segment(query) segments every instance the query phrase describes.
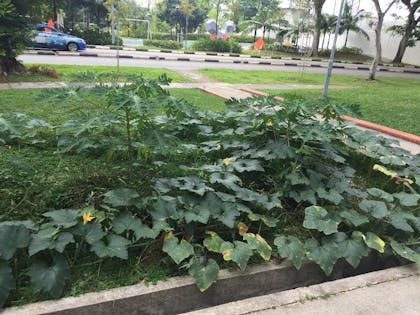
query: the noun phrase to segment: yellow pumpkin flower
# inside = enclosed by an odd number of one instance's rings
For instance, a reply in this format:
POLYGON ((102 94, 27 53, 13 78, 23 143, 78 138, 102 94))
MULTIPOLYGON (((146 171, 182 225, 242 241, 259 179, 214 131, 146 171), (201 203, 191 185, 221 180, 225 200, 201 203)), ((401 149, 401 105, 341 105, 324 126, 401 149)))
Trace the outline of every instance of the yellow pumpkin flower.
POLYGON ((92 213, 87 212, 83 214, 83 220, 84 224, 85 224, 89 222, 90 222, 96 218, 90 214, 92 213))
POLYGON ((271 127, 273 126, 273 122, 271 120, 267 122, 266 125, 266 126, 271 127))
POLYGON ((226 158, 222 160, 224 161, 223 162, 226 166, 229 165, 232 159, 233 158, 226 158))

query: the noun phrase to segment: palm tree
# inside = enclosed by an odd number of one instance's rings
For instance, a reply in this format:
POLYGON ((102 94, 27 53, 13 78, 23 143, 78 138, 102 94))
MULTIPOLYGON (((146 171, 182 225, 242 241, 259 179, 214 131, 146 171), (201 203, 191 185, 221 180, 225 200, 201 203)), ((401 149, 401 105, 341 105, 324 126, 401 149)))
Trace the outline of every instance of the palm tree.
POLYGON ((327 50, 329 46, 329 44, 330 36, 332 32, 334 32, 337 20, 337 16, 333 15, 326 14, 322 16, 321 29, 323 36, 321 47, 321 49, 324 49, 324 43, 326 36, 327 32, 329 35, 327 43, 327 50))
POLYGON ((346 0, 344 8, 339 34, 341 35, 345 33, 346 34, 344 46, 345 48, 347 44, 348 36, 350 31, 361 34, 367 39, 369 39, 369 35, 361 28, 357 24, 362 20, 370 16, 365 10, 359 10, 353 15, 352 8, 346 0))

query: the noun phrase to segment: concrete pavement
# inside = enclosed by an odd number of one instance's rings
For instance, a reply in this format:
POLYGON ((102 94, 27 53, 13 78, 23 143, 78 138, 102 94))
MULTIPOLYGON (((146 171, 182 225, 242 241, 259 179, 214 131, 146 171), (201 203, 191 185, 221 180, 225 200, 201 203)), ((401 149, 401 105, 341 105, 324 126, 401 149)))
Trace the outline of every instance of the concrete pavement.
POLYGON ((276 314, 283 315, 374 315, 420 315, 420 265, 414 264, 406 266, 383 270, 310 286, 275 293, 220 305, 184 314, 191 315, 217 315, 221 314, 228 315, 257 314, 266 315, 276 314))

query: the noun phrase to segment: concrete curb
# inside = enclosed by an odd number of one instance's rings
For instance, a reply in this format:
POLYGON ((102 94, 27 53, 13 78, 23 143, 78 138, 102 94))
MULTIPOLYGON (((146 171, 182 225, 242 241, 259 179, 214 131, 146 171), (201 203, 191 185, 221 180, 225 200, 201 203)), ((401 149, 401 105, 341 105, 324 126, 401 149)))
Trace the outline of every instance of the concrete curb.
POLYGON ((25 306, 8 308, 3 311, 2 315, 52 314, 57 315, 75 315, 152 314, 176 314, 209 307, 248 298, 310 285, 377 270, 384 267, 383 263, 379 262, 374 254, 362 259, 357 269, 354 269, 343 260, 337 261, 331 276, 327 277, 318 265, 306 261, 298 271, 287 261, 280 264, 268 263, 248 268, 246 272, 237 271, 231 272, 224 270, 220 271, 218 281, 203 294, 197 289, 194 279, 189 276, 172 278, 147 287, 141 284, 118 288, 102 292, 90 293, 77 297, 69 297, 54 301, 48 301, 31 304, 25 306))
POLYGON ((352 117, 343 115, 342 117, 344 120, 356 123, 356 125, 369 129, 377 131, 394 137, 418 144, 420 144, 420 136, 398 130, 391 128, 378 124, 367 121, 352 117))
MULTIPOLYGON (((417 144, 420 144, 420 136, 415 135, 413 134, 398 130, 378 124, 345 115, 341 118, 347 121, 354 122, 356 125, 388 135, 407 141, 417 144)), ((241 90, 257 96, 266 96, 269 94, 259 91, 248 88, 241 88, 241 90)), ((283 102, 285 98, 281 98, 283 102)))
POLYGON ((288 306, 299 303, 306 300, 320 299, 334 295, 343 294, 362 288, 397 280, 420 275, 420 266, 416 264, 412 264, 406 266, 393 268, 369 273, 352 277, 324 283, 271 294, 269 295, 252 298, 220 305, 202 310, 185 313, 183 314, 194 315, 202 314, 211 315, 234 315, 247 314, 270 310, 275 310, 280 314, 282 307, 288 306))

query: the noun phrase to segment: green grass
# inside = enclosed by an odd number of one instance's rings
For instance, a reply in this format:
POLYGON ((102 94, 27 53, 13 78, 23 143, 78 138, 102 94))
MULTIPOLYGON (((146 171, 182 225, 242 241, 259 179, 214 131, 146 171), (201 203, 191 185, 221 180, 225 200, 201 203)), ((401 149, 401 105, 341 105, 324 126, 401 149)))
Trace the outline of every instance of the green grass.
MULTIPOLYGON (((336 103, 359 104, 361 109, 362 119, 414 134, 420 135, 420 107, 419 103, 420 95, 420 80, 409 79, 412 81, 403 83, 397 80, 394 85, 389 82, 379 82, 370 86, 351 89, 330 89, 328 94, 331 101, 336 103)), ((268 94, 284 96, 286 99, 297 98, 304 98, 315 99, 321 97, 322 90, 301 90, 265 90, 268 94)))
MULTIPOLYGON (((50 76, 41 75, 39 74, 27 73, 20 75, 10 75, 5 78, 0 76, 0 83, 11 82, 31 82, 54 81, 66 81, 71 80, 69 76, 78 72, 89 71, 100 73, 116 72, 116 67, 110 66, 95 66, 73 65, 47 65, 50 67, 55 69, 59 75, 58 79, 50 76)), ((163 73, 166 73, 168 77, 172 79, 172 82, 194 82, 193 80, 175 71, 163 68, 134 67, 122 66, 120 68, 121 74, 140 75, 151 79, 155 79, 163 73)), ((32 66, 32 64, 24 64, 28 67, 32 66)))
MULTIPOLYGON (((14 89, 9 90, 2 90, 0 97, 0 113, 15 112, 21 112, 46 120, 55 124, 57 123, 61 123, 70 118, 74 113, 74 108, 77 108, 78 101, 74 100, 64 106, 56 106, 55 103, 48 101, 44 101, 42 97, 44 91, 40 89, 14 89)), ((224 100, 220 98, 196 89, 168 89, 169 93, 175 97, 182 98, 202 109, 209 109, 217 111, 221 111, 225 110, 224 100)))
POLYGON ((224 100, 216 96, 207 93, 197 89, 187 89, 181 88, 183 89, 169 89, 170 94, 173 96, 184 99, 201 109, 217 111, 224 111, 226 108, 224 100))
MULTIPOLYGON (((228 83, 242 83, 246 84, 250 83, 259 84, 315 84, 319 85, 324 84, 325 78, 325 74, 319 73, 310 73, 288 72, 261 70, 239 70, 217 69, 210 69, 206 68, 204 69, 198 69, 199 72, 215 80, 228 83)), ((344 75, 334 74, 331 81, 331 84, 356 86, 366 84, 365 80, 367 76, 353 75, 344 75)))

